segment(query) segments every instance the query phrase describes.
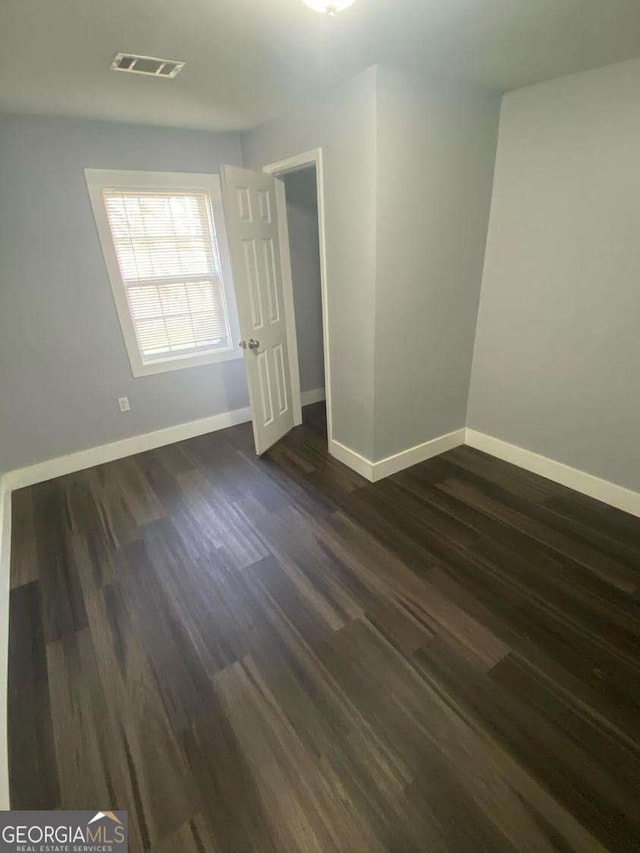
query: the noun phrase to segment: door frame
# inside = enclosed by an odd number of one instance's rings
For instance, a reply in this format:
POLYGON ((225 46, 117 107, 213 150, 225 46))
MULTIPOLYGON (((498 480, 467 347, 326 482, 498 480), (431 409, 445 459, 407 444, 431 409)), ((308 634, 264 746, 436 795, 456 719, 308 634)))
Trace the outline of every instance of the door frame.
MULTIPOLYGON (((332 423, 330 356, 329 335, 329 315, 326 254, 325 203, 325 189, 323 165, 323 150, 319 147, 261 167, 264 172, 279 178, 288 173, 299 171, 310 166, 315 166, 316 174, 322 317, 323 337, 323 350, 328 443, 331 447, 333 430, 332 423)), ((283 287, 285 300, 289 356, 292 387, 292 402, 294 422, 297 426, 302 422, 299 365, 295 316, 293 283, 290 263, 288 225, 284 181, 276 181, 276 200, 278 220, 284 225, 280 229, 283 287)))

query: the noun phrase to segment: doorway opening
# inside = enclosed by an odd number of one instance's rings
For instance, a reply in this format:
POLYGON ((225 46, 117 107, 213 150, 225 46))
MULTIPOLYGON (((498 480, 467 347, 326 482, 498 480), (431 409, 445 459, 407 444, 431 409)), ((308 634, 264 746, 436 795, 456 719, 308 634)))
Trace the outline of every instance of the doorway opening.
POLYGON ((328 319, 324 233, 324 200, 321 149, 264 167, 264 171, 282 180, 285 191, 280 210, 287 225, 291 286, 293 297, 295 344, 290 348, 292 360, 292 382, 296 383, 295 374, 299 377, 301 413, 298 422, 304 422, 327 441, 330 447, 332 434, 328 336, 328 319))
POLYGON ((326 416, 321 281, 316 172, 315 166, 308 166, 281 176, 285 185, 287 224, 289 240, 291 269, 303 422, 326 435, 326 416))

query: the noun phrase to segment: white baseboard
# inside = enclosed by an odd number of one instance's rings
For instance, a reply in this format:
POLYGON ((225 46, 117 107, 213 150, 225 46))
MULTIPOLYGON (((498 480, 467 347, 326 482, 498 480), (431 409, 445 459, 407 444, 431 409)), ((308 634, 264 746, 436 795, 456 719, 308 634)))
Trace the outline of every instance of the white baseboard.
POLYGON ((366 458, 334 439, 329 446, 330 454, 371 482, 376 482, 407 468, 461 445, 465 444, 516 465, 635 516, 640 517, 640 493, 631 490, 533 452, 471 429, 459 429, 375 462, 366 458))
POLYGON ((330 454, 360 474, 371 482, 376 482, 398 472, 463 444, 465 439, 465 429, 461 429, 437 437, 378 461, 369 460, 346 446, 334 440, 330 444, 330 454))
POLYGON ((10 586, 11 511, 10 493, 6 486, 6 477, 0 477, 0 810, 10 809, 8 765, 7 706, 8 696, 8 633, 10 586))
POLYGON ((337 441, 333 439, 329 442, 329 451, 332 456, 368 480, 373 482, 373 464, 370 460, 337 441))
POLYGON ((375 482, 428 459, 464 444, 465 440, 465 429, 462 428, 434 438, 373 463, 373 481, 375 482))
POLYGON ((246 407, 124 439, 48 460, 20 469, 9 472, 5 475, 6 488, 13 490, 34 484, 128 456, 222 429, 252 420, 250 408, 246 407))
MULTIPOLYGON (((9 790, 7 745, 8 631, 10 576, 11 512, 10 494, 12 490, 103 463, 252 420, 250 409, 244 408, 137 436, 53 459, 11 472, 0 478, 0 810, 9 809, 9 790)), ((375 482, 462 444, 466 444, 634 515, 640 517, 640 494, 543 456, 471 429, 459 429, 378 461, 373 462, 333 439, 329 447, 331 455, 370 481, 375 482)), ((314 396, 310 403, 324 398, 324 388, 305 393, 314 396)), ((303 393, 303 405, 308 404, 303 393)))
POLYGON ((467 445, 525 469, 567 487, 638 517, 640 517, 640 493, 628 489, 557 461, 488 435, 471 429, 466 429, 465 441, 467 445))
POLYGON ((325 387, 315 389, 301 392, 301 403, 302 407, 326 400, 325 387))

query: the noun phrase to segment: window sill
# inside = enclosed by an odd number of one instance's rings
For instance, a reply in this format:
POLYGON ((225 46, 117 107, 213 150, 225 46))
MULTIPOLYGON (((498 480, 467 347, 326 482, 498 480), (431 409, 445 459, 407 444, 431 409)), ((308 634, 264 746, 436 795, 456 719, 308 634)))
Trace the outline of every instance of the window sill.
POLYGON ((189 355, 173 357, 144 364, 140 363, 131 365, 134 377, 140 377, 207 365, 235 360, 243 358, 243 353, 234 347, 220 352, 212 352, 199 355, 189 355))

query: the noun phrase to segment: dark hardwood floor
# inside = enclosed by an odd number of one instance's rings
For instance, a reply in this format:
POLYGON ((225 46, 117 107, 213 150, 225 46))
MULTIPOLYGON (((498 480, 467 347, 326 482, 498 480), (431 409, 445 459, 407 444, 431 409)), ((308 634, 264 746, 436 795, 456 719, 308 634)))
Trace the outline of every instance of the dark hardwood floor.
POLYGON ((466 447, 453 451, 373 485, 327 456, 322 404, 306 409, 306 422, 261 459, 254 456, 249 424, 87 470, 15 493, 10 630, 10 775, 13 808, 129 809, 132 851, 241 853, 245 851, 612 851, 640 850, 640 521, 466 447))

